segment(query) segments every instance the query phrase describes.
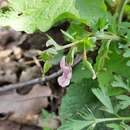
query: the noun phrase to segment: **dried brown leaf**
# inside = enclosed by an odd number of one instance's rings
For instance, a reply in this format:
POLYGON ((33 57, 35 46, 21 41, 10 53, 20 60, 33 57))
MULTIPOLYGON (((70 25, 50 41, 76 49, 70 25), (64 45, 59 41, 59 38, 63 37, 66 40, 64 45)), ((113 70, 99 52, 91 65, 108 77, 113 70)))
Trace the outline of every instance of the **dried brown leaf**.
MULTIPOLYGON (((7 120, 14 121, 19 123, 28 124, 37 124, 38 122, 39 114, 42 109, 48 106, 48 101, 47 97, 51 95, 51 91, 49 87, 44 87, 46 86, 41 87, 39 86, 35 86, 30 92, 29 94, 24 95, 20 95, 15 92, 9 92, 1 94, 0 95, 0 114, 7 115, 5 116, 9 119, 7 120)), ((3 119, 3 118, 4 117, 0 118, 3 119)))

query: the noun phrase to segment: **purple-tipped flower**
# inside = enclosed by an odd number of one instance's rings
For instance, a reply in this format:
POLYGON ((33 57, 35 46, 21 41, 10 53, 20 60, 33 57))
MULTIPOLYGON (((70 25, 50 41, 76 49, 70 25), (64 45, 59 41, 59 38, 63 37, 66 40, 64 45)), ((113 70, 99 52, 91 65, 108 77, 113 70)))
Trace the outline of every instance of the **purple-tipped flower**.
POLYGON ((65 87, 69 85, 70 83, 70 81, 72 77, 72 67, 70 65, 66 65, 65 60, 65 56, 61 59, 60 63, 60 67, 63 73, 58 79, 58 82, 61 87, 65 87))

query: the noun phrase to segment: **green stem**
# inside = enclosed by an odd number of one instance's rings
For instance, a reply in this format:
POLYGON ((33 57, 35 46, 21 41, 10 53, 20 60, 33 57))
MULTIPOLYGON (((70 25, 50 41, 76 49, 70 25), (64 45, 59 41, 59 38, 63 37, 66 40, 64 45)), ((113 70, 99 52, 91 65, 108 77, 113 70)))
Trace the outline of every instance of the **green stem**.
POLYGON ((130 117, 121 117, 117 118, 110 118, 100 119, 96 119, 96 122, 99 123, 112 121, 124 121, 122 120, 129 121, 130 119, 130 117))
POLYGON ((80 40, 66 45, 65 45, 58 49, 58 51, 69 48, 76 45, 77 44, 83 42, 83 40, 80 40))
MULTIPOLYGON (((125 40, 125 39, 118 36, 114 34, 109 32, 105 33, 99 33, 101 32, 94 34, 92 34, 88 37, 92 38, 95 37, 97 41, 98 40, 109 40, 113 41, 114 39, 114 41, 125 40)), ((78 44, 84 42, 84 39, 80 40, 79 40, 63 46, 61 46, 58 48, 55 49, 58 51, 63 50, 69 48, 78 44)), ((43 51, 45 52, 48 50, 43 51)))
POLYGON ((124 11, 125 5, 127 4, 128 0, 120 0, 116 11, 116 15, 118 27, 119 27, 120 23, 121 23, 124 11))
MULTIPOLYGON (((96 37, 98 41, 99 40, 109 40, 113 41, 113 40, 117 41, 121 40, 121 37, 118 36, 112 33, 108 33, 110 32, 106 33, 99 33, 92 36, 92 37, 96 37)), ((65 45, 58 49, 58 51, 61 50, 69 48, 76 45, 77 44, 78 44, 84 41, 84 39, 78 41, 65 45)), ((91 37, 91 36, 90 35, 90 37, 91 37)))
POLYGON ((117 41, 121 40, 121 37, 118 36, 114 34, 108 33, 98 33, 94 36, 98 39, 96 40, 109 40, 113 41, 113 40, 117 41))

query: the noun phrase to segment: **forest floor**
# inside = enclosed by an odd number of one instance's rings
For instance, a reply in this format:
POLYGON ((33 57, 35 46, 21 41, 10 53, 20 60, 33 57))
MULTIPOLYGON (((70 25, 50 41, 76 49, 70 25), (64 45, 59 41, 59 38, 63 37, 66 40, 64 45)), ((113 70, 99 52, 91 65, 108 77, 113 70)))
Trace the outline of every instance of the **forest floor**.
MULTIPOLYGON (((63 96, 64 90, 59 87, 55 78, 50 81, 42 83, 34 83, 30 85, 26 84, 27 81, 34 80, 38 78, 42 77, 42 67, 44 63, 39 59, 39 53, 45 49, 45 44, 47 40, 47 37, 45 33, 38 32, 33 34, 28 34, 21 32, 17 32, 11 29, 0 28, 0 33, 0 130, 42 130, 42 127, 49 127, 55 129, 59 126, 60 123, 58 115, 58 110, 61 98, 63 96), (49 112, 54 112, 57 116, 48 120, 45 124, 44 119, 44 114, 42 114, 43 109, 49 112), (19 83, 23 83, 25 84, 21 87, 18 86, 19 83), (9 87, 15 87, 12 89, 9 87)), ((47 33, 53 37, 57 41, 63 43, 63 38, 58 28, 54 28, 47 32, 47 33)), ((51 74, 58 70, 56 66, 56 68, 51 70, 48 74, 51 74)))

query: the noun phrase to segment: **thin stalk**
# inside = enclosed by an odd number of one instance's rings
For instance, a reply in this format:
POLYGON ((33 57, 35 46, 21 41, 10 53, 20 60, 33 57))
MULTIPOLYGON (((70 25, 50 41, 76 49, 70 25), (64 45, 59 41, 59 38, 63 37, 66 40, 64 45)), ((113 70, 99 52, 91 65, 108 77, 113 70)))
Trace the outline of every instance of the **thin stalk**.
POLYGON ((85 60, 87 60, 87 51, 86 50, 85 45, 84 43, 84 47, 83 58, 85 60))
POLYGON ((130 117, 121 117, 117 118, 110 118, 100 119, 96 119, 96 123, 99 123, 112 121, 124 121, 122 120, 129 121, 130 119, 130 117))
MULTIPOLYGON (((117 41, 121 40, 121 37, 118 36, 114 34, 110 33, 100 33, 96 34, 92 36, 89 37, 91 38, 92 37, 96 37, 98 41, 99 40, 109 40, 113 41, 113 40, 117 41)), ((69 48, 78 44, 84 41, 84 39, 78 41, 62 46, 61 48, 57 49, 58 51, 69 48)))
POLYGON ((119 26, 122 21, 124 10, 126 3, 127 5, 128 0, 120 0, 116 11, 116 15, 118 27, 119 27, 119 26))
MULTIPOLYGON (((63 45, 65 46, 61 46, 58 48, 53 48, 57 51, 60 51, 65 49, 70 48, 84 41, 82 40, 84 39, 73 42, 69 44, 63 45)), ((41 53, 42 53, 45 52, 44 53, 48 51, 48 49, 42 52, 41 53)), ((40 53, 39 53, 39 54, 40 54, 40 53)))
POLYGON ((80 40, 75 42, 62 46, 61 48, 57 49, 58 51, 69 48, 78 44, 79 43, 83 42, 83 40, 80 40))
MULTIPOLYGON (((92 38, 95 37, 97 41, 98 40, 108 40, 115 41, 124 40, 126 39, 122 38, 119 36, 112 33, 107 32, 109 33, 102 33, 98 32, 100 33, 92 34, 88 37, 92 38)), ((82 42, 84 42, 84 39, 80 40, 79 40, 63 46, 58 47, 60 48, 55 48, 57 52, 58 51, 63 50, 69 48, 70 48, 82 42)), ((43 51, 45 52, 48 50, 43 51)))
POLYGON ((112 40, 112 41, 114 40, 117 41, 122 39, 118 36, 114 34, 112 34, 114 35, 105 33, 101 34, 103 33, 99 33, 94 36, 98 39, 96 40, 112 40))

